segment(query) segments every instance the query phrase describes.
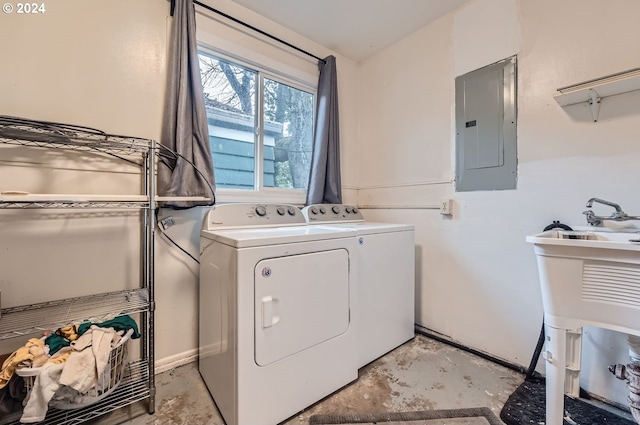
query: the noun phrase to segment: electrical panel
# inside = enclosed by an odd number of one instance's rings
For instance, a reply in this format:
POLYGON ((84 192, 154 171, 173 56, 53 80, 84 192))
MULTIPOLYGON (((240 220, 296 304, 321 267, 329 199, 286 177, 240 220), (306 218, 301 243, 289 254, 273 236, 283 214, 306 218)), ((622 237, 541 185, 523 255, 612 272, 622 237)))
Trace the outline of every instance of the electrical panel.
POLYGON ((456 191, 496 190, 515 189, 517 178, 516 133, 516 57, 507 59, 471 72, 456 78, 455 84, 456 92, 456 191))

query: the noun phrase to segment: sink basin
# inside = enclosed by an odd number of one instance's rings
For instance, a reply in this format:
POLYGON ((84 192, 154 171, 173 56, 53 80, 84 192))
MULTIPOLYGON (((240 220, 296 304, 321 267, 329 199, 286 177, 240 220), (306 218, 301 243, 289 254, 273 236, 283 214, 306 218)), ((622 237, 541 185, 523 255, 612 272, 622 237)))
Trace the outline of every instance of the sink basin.
POLYGON ((552 245, 562 245, 566 246, 599 248, 612 249, 635 250, 640 250, 640 233, 634 232, 618 232, 604 231, 600 232, 592 231, 567 231, 554 229, 527 237, 527 241, 535 244, 552 245))

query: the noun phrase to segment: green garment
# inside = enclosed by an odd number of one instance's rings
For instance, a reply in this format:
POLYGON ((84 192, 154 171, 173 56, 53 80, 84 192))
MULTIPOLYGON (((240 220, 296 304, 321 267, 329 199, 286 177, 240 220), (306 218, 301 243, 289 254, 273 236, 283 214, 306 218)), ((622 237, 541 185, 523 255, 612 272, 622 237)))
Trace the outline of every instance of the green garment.
POLYGON ((45 345, 49 346, 49 355, 51 356, 57 352, 61 349, 70 345, 70 341, 59 335, 54 333, 45 339, 45 345))
POLYGON ((141 337, 136 323, 131 317, 127 315, 123 315, 107 321, 98 323, 84 322, 79 325, 77 329, 78 335, 82 335, 93 325, 104 328, 112 328, 117 331, 123 330, 125 332, 132 328, 134 331, 131 337, 132 339, 136 339, 141 337))

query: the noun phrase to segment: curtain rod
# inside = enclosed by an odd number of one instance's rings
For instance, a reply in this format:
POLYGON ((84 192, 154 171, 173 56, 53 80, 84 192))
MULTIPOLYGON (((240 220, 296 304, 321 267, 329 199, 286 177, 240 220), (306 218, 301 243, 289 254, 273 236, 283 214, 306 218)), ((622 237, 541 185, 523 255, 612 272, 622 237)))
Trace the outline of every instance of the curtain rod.
MULTIPOLYGON (((268 33, 262 30, 242 21, 214 8, 203 3, 197 0, 193 0, 193 3, 206 9, 222 16, 245 27, 257 32, 271 39, 287 46, 297 51, 314 58, 326 64, 325 60, 294 45, 268 33)), ((171 17, 173 14, 175 4, 175 0, 171 0, 171 17)))

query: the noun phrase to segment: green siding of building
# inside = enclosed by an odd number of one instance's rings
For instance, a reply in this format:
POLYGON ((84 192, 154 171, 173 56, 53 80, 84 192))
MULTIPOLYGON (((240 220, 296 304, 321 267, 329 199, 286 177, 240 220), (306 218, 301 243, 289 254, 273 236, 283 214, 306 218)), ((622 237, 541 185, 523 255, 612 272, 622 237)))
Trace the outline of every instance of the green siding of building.
MULTIPOLYGON (((232 189, 247 189, 252 190, 254 186, 254 144, 247 142, 210 136, 210 146, 216 171, 215 173, 216 185, 219 188, 232 189)), ((275 151, 273 146, 264 146, 264 187, 275 187, 275 151)))

